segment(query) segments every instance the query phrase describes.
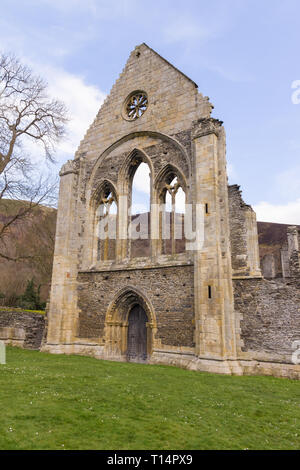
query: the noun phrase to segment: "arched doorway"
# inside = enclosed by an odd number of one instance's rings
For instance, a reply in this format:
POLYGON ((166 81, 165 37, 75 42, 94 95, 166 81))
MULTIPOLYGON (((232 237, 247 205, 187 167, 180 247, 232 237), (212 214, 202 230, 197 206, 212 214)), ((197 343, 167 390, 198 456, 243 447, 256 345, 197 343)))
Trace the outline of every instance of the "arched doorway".
POLYGON ((105 332, 104 353, 106 357, 112 360, 116 360, 140 362, 148 361, 151 357, 154 345, 156 340, 155 337, 157 330, 156 318, 154 310, 150 302, 143 293, 133 286, 126 286, 118 292, 108 309, 105 322, 105 332), (140 348, 136 347, 136 343, 144 346, 140 348))
POLYGON ((148 319, 144 309, 139 305, 135 305, 131 310, 128 317, 128 325, 127 348, 127 360, 131 362, 145 362, 147 359, 147 328, 146 324, 148 321, 148 319))

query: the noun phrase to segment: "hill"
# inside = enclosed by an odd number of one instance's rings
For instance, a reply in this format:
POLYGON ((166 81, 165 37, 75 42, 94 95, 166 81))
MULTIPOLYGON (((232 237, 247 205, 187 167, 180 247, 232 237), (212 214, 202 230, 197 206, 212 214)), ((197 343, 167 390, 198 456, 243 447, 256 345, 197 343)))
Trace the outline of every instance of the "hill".
MULTIPOLYGON (((56 209, 50 208, 42 205, 38 205, 24 218, 18 220, 10 226, 4 237, 0 238, 0 252, 9 257, 16 258, 22 258, 18 261, 9 261, 0 256, 0 293, 5 296, 2 300, 2 304, 15 306, 17 297, 24 293, 28 281, 34 278, 35 286, 41 286, 41 299, 44 303, 48 299, 51 279, 54 245, 56 222, 56 209)), ((26 201, 3 199, 0 202, 0 231, 5 223, 10 221, 15 214, 27 207, 30 204, 26 201)))

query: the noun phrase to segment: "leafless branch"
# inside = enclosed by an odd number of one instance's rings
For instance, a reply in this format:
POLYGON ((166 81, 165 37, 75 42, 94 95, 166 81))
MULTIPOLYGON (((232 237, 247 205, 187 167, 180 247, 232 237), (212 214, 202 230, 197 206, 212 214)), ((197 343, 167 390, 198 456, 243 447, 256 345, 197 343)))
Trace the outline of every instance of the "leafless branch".
POLYGON ((0 54, 0 173, 1 175, 13 158, 20 154, 24 138, 28 138, 34 141, 39 141, 43 146, 45 155, 48 160, 53 161, 55 148, 57 144, 65 135, 65 125, 68 119, 65 105, 60 101, 49 97, 47 93, 47 84, 42 78, 35 76, 27 66, 22 64, 17 58, 11 55, 0 54))

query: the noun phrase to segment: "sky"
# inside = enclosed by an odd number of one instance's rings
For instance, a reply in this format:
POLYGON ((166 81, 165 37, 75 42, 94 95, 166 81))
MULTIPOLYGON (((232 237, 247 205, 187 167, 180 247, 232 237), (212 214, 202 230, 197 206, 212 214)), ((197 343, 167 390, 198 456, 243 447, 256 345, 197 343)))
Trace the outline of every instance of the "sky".
MULTIPOLYGON (((68 139, 58 147, 56 155, 57 163, 51 170, 57 173, 64 162, 74 156, 75 151, 134 47, 145 42, 197 83, 200 92, 214 103, 213 117, 223 120, 226 131, 229 183, 241 185, 245 202, 252 205, 256 211, 258 220, 300 225, 300 63, 299 56, 300 32, 300 0, 191 0, 148 0, 1 0, 0 33, 0 50, 13 53, 31 66, 34 71, 47 79, 50 93, 66 102, 72 119, 68 127, 68 139)), ((143 188, 142 179, 138 187, 143 188)))

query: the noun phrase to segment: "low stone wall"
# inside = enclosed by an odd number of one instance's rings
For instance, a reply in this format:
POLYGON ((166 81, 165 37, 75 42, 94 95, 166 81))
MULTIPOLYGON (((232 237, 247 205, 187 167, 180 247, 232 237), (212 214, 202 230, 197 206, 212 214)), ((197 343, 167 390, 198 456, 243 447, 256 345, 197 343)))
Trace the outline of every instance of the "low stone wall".
POLYGON ((40 349, 43 337, 45 325, 45 315, 41 314, 21 311, 21 310, 8 309, 6 310, 0 310, 0 339, 9 345, 22 347, 28 349, 40 349))
POLYGON ((234 280, 235 307, 236 311, 240 313, 241 317, 240 323, 242 344, 241 345, 242 352, 246 353, 254 359, 260 358, 264 360, 287 363, 292 363, 293 345, 294 341, 300 340, 300 290, 289 282, 282 280, 250 279, 234 280))

